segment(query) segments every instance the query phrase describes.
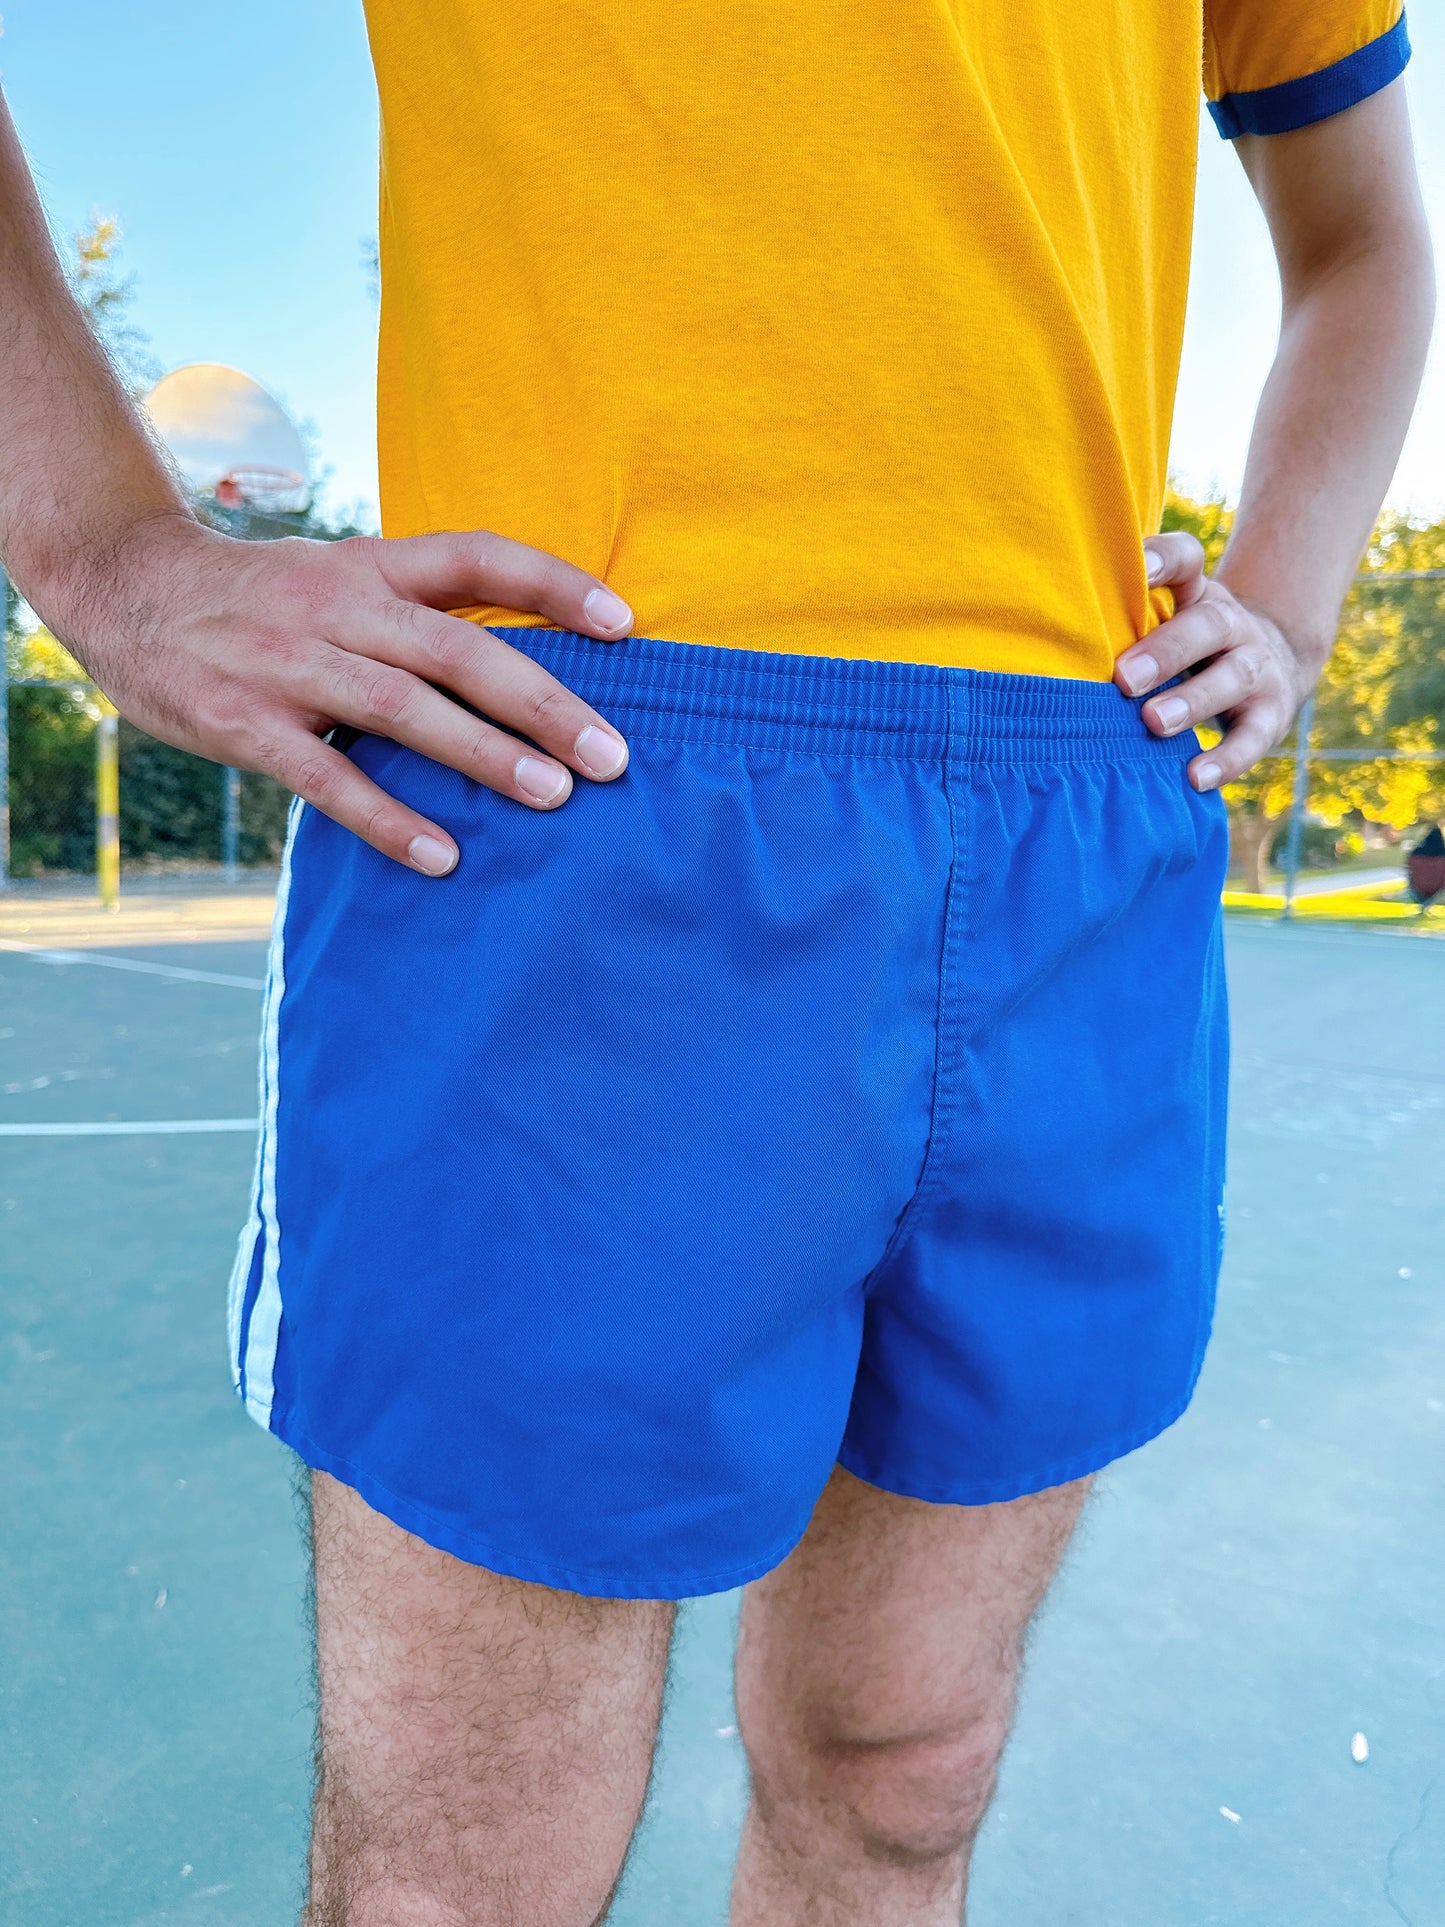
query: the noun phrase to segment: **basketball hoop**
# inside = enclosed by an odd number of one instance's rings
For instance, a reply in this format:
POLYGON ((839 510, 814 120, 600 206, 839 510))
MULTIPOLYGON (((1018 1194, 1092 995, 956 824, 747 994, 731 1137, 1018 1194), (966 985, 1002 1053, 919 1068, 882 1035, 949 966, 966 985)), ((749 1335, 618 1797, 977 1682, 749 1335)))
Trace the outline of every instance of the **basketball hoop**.
POLYGON ((304 477, 293 469, 263 465, 239 465, 232 468, 216 483, 214 492, 217 503, 226 508, 254 507, 263 511, 290 505, 290 500, 305 487, 304 477))
POLYGON ((193 363, 175 370, 163 377, 150 392, 145 405, 153 427, 170 452, 190 490, 229 511, 283 517, 304 512, 308 498, 308 461, 302 435, 277 400, 250 376, 220 363, 193 363))

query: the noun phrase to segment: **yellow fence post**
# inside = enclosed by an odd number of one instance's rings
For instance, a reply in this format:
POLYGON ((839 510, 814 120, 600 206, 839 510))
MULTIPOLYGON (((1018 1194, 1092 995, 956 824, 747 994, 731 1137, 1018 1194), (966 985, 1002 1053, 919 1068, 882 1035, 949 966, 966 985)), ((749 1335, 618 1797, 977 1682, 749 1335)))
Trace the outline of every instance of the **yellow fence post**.
POLYGON ((118 731, 118 713, 105 697, 97 692, 100 714, 96 735, 96 863, 99 894, 102 907, 110 912, 119 909, 120 872, 118 731))

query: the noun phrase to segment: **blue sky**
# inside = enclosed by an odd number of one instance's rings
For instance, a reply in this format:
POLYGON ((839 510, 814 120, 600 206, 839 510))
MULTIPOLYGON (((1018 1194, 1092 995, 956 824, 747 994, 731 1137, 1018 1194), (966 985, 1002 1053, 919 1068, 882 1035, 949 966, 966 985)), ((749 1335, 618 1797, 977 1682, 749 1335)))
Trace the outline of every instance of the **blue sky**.
MULTIPOLYGON (((376 109, 359 0, 250 0, 244 5, 196 5, 194 0, 3 0, 0 73, 54 223, 64 233, 83 225, 92 207, 121 217, 125 262, 136 278, 134 314, 166 368, 197 359, 228 362, 256 376, 313 430, 335 504, 376 500, 373 430, 374 313, 361 248, 375 228, 376 109)), ((1205 128, 1189 325, 1172 458, 1187 486, 1238 488, 1254 400, 1269 362, 1278 313, 1274 275, 1263 225, 1230 149, 1205 128)), ((1413 0, 1411 91, 1426 191, 1439 234, 1445 222, 1445 1, 1413 0)), ((1390 495, 1394 505, 1445 514, 1445 356, 1436 350, 1421 411, 1390 495)))

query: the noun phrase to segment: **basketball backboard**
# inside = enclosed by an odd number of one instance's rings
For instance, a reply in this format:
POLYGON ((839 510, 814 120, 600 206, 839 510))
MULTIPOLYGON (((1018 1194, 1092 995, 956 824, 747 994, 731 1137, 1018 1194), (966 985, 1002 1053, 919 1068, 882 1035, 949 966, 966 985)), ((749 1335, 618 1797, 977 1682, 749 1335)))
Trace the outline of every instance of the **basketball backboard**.
POLYGON ((252 507, 272 513, 304 511, 309 501, 306 453, 298 429, 275 398, 250 376, 219 363, 196 363, 177 368, 157 383, 143 403, 152 425, 172 455, 190 487, 229 508, 252 507))

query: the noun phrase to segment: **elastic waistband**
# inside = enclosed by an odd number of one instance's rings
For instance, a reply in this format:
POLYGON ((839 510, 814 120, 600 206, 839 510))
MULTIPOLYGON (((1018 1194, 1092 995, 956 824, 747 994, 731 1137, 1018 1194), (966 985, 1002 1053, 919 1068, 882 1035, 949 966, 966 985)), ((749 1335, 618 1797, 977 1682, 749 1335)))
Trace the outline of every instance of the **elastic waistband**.
POLYGON ((570 632, 523 626, 490 628, 490 633, 523 651, 617 724, 623 733, 656 739, 933 761, 950 757, 1011 763, 1186 758, 1199 747, 1191 731, 1167 740, 1151 735, 1139 714, 1140 705, 1108 683, 885 661, 778 653, 637 637, 607 643, 570 632))

